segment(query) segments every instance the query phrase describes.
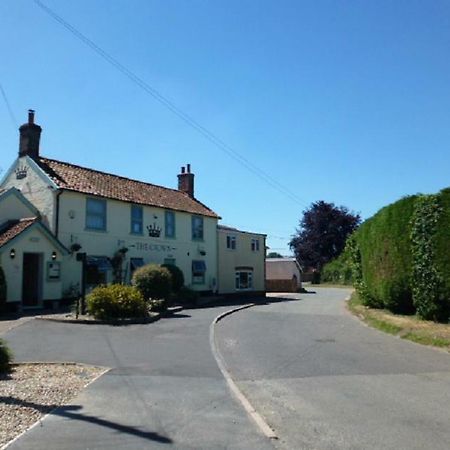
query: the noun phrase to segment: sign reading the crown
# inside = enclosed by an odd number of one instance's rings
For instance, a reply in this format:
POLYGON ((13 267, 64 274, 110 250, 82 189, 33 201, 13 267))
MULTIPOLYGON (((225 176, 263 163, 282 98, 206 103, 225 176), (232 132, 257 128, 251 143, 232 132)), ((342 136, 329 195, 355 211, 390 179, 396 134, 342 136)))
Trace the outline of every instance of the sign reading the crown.
POLYGON ((148 225, 147 228, 149 237, 160 237, 162 229, 162 228, 156 225, 156 223, 153 223, 153 225, 148 225))

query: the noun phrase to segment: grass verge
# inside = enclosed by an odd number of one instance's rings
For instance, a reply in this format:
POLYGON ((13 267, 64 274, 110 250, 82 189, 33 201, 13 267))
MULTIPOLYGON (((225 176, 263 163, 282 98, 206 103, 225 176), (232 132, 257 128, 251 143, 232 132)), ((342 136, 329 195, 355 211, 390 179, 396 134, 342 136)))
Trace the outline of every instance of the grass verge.
POLYGON ((385 310, 373 309, 363 305, 357 293, 354 291, 351 297, 347 304, 349 310, 370 326, 390 334, 421 344, 443 348, 450 352, 450 324, 440 324, 429 321, 421 320, 415 316, 397 315, 385 310))

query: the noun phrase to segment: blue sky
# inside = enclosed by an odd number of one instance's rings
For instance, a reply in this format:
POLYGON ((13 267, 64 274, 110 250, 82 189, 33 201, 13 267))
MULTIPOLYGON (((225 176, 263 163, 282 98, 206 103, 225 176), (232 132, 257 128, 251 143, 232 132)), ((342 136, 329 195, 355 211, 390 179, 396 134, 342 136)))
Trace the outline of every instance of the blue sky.
MULTIPOLYGON (((174 188, 180 167, 190 162, 196 175, 196 196, 223 217, 222 223, 267 234, 270 248, 289 255, 287 244, 305 208, 313 201, 324 200, 347 206, 367 219, 383 206, 407 194, 435 192, 449 185, 450 151, 450 1, 303 1, 91 0, 41 0, 45 4, 218 137, 301 198, 296 203, 241 166, 121 74, 41 10, 32 0, 1 0, 0 5, 0 80, 19 126, 26 120, 27 108, 36 108, 36 120, 43 128, 41 151, 42 155, 174 188)), ((18 131, 0 97, 0 166, 4 172, 17 156, 18 131)))

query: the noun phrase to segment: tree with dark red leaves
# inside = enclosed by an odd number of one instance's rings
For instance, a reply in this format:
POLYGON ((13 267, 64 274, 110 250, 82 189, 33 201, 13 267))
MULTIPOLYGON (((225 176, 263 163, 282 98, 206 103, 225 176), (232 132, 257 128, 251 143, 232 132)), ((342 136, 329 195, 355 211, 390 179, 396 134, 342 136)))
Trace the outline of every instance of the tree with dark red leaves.
POLYGON ((300 221, 299 226, 289 244, 297 259, 305 271, 309 270, 320 271, 325 264, 338 256, 343 251, 347 237, 358 227, 361 222, 361 218, 359 214, 355 214, 342 205, 338 207, 333 204, 322 201, 317 201, 303 212, 303 217, 300 221))

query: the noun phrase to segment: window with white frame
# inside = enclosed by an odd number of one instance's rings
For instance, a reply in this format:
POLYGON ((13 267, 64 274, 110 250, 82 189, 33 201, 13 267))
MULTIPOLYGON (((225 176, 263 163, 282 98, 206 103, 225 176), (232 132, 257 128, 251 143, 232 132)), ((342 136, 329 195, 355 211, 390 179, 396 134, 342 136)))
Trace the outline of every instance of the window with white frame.
POLYGON ((254 251, 259 251, 259 239, 253 239, 255 238, 251 239, 251 250, 254 251))
POLYGON ((192 263, 192 284, 204 284, 205 282, 206 265, 205 261, 201 260, 193 260, 192 263))
POLYGON ((134 234, 143 234, 143 207, 138 205, 131 205, 131 233, 134 234))
POLYGON ((235 250, 236 248, 236 236, 232 235, 227 235, 226 238, 227 249, 235 250))
POLYGON ((247 270, 240 270, 235 272, 235 286, 236 290, 249 290, 253 289, 253 271, 247 270))
POLYGON ((102 199, 94 198, 86 198, 86 221, 85 225, 87 230, 106 231, 106 200, 102 199))

